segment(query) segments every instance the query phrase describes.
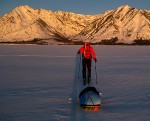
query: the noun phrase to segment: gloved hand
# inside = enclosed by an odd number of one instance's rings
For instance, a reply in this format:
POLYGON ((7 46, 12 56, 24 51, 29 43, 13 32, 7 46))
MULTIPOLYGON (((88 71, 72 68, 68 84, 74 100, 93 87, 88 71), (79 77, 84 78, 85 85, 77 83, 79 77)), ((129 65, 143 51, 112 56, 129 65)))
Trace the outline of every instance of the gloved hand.
POLYGON ((95 58, 94 60, 96 64, 97 60, 97 59, 95 58))

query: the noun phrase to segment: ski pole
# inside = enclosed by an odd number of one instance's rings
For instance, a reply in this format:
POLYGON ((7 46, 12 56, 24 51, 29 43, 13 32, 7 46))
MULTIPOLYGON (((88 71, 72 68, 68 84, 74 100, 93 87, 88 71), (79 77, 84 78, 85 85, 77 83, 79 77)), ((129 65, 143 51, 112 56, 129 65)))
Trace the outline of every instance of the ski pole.
POLYGON ((96 83, 97 85, 97 74, 96 65, 96 61, 95 64, 95 73, 96 83))

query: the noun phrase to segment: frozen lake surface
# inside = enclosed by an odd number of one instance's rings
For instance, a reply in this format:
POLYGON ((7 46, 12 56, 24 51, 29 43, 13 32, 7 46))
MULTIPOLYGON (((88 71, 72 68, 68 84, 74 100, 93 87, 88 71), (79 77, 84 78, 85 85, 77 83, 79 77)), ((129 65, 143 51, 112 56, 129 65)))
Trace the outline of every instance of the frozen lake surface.
POLYGON ((0 45, 0 121, 150 121, 150 46, 93 46, 97 54, 97 64, 93 63, 92 68, 92 83, 103 93, 102 98, 102 109, 99 111, 85 111, 79 107, 79 102, 78 95, 82 87, 81 84, 81 75, 78 75, 81 70, 79 67, 80 57, 76 55, 76 53, 80 46, 58 46, 18 45, 0 45), (98 85, 95 84, 95 65, 96 67, 98 85), (68 102, 70 97, 72 98, 72 102, 68 102))

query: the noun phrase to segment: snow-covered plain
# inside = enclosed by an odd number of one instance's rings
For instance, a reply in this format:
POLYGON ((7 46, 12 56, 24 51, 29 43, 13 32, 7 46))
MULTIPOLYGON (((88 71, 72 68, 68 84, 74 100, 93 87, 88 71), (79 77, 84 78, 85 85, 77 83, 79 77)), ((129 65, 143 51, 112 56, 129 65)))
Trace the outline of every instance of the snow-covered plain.
POLYGON ((79 102, 78 95, 82 87, 80 83, 81 81, 81 75, 77 72, 82 70, 79 68, 80 58, 76 53, 80 46, 45 46, 31 45, 33 46, 25 45, 0 45, 0 121, 71 121, 150 121, 150 46, 93 46, 97 54, 98 61, 96 65, 97 77, 98 84, 95 85, 95 63, 93 63, 92 70, 92 77, 93 83, 103 94, 102 97, 102 109, 99 111, 85 111, 79 107, 79 102), (69 98, 73 98, 70 102, 69 98))

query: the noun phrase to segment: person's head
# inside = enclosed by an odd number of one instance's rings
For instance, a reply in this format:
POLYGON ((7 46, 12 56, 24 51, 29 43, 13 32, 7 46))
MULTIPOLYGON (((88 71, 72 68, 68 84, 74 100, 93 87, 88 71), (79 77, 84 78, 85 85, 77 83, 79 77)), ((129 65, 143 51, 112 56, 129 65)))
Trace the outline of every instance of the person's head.
POLYGON ((89 40, 86 40, 84 44, 84 46, 90 46, 90 44, 89 40))

